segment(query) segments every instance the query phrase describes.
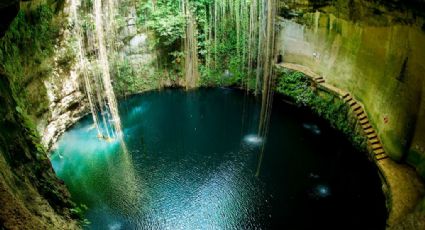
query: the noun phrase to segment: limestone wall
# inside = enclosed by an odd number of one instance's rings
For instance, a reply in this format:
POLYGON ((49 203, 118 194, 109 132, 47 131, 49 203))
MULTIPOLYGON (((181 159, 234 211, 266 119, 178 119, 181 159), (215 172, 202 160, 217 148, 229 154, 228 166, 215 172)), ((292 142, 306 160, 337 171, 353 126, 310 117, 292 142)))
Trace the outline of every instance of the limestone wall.
POLYGON ((388 13, 384 15, 377 13, 372 6, 362 5, 359 15, 368 16, 360 21, 356 15, 347 15, 346 7, 327 6, 303 11, 288 11, 288 8, 282 10, 280 15, 291 19, 280 18, 278 22, 279 28, 277 39, 277 48, 279 53, 283 55, 283 61, 304 65, 323 76, 327 82, 339 88, 352 92, 355 97, 364 104, 373 125, 378 131, 387 152, 394 160, 406 160, 417 168, 420 173, 425 177, 425 33, 422 27, 423 20, 419 18, 413 18, 406 9, 406 21, 400 21, 403 16, 402 12, 388 13))
MULTIPOLYGON (((36 120, 38 132, 42 138, 42 144, 48 149, 53 148, 57 140, 66 130, 83 116, 89 112, 89 108, 83 81, 82 70, 88 68, 80 66, 75 51, 76 51, 74 23, 70 17, 70 1, 66 0, 62 15, 66 24, 61 29, 60 35, 55 46, 55 53, 51 63, 53 72, 30 80, 27 88, 30 95, 26 99, 28 103, 37 106, 45 104, 44 108, 37 111, 29 110, 33 112, 32 117, 36 120), (64 59, 68 60, 66 64, 62 63, 64 59)), ((156 58, 155 53, 150 47, 148 33, 138 28, 136 21, 136 10, 134 6, 129 6, 122 9, 126 13, 121 17, 125 23, 119 28, 117 42, 117 54, 109 57, 110 65, 113 70, 114 88, 118 90, 117 95, 122 95, 128 93, 134 93, 159 87, 158 79, 155 78, 155 62, 156 58), (131 72, 131 76, 117 76, 116 65, 123 65, 124 62, 129 64, 125 67, 131 72), (120 82, 130 85, 119 88, 120 82), (132 81, 122 81, 122 79, 128 79, 132 81)))

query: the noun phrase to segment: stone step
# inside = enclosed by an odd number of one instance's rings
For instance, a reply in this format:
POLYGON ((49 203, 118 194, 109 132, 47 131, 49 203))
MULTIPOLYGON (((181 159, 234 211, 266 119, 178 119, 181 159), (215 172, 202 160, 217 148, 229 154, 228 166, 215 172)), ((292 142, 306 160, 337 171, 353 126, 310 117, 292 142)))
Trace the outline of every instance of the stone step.
POLYGON ((385 153, 384 149, 381 148, 373 151, 375 155, 377 155, 385 153))
POLYGON ((359 115, 364 114, 363 108, 362 110, 357 110, 353 112, 358 116, 361 116, 359 115))
POLYGON ((352 109, 355 111, 362 108, 361 107, 359 104, 354 104, 356 105, 352 106, 352 109))
POLYGON ((362 127, 365 131, 366 130, 370 128, 372 128, 370 124, 371 123, 367 123, 367 124, 362 125, 362 127))
POLYGON ((360 120, 360 124, 363 125, 365 125, 369 123, 368 119, 366 118, 362 119, 364 120, 360 120))
POLYGON ((369 139, 369 141, 371 144, 375 144, 380 143, 379 139, 375 138, 371 138, 373 139, 369 139))
POLYGON ((372 134, 367 135, 368 139, 372 139, 377 137, 377 134, 376 133, 372 133, 372 134))
MULTIPOLYGON (((361 110, 362 112, 363 108, 359 105, 359 107, 354 109, 354 107, 357 107, 355 106, 352 107, 354 111, 358 111, 361 110)), ((357 103, 357 105, 358 105, 358 104, 357 103)))
POLYGON ((349 101, 348 103, 350 106, 351 107, 355 105, 356 103, 357 105, 357 102, 353 100, 349 101))
POLYGON ((386 155, 385 152, 381 152, 383 153, 374 154, 375 156, 376 157, 380 155, 386 155))
POLYGON ((344 101, 348 102, 349 101, 354 100, 350 95, 349 96, 344 98, 344 101))
POLYGON ((369 129, 365 129, 364 131, 366 134, 370 134, 374 132, 374 129, 372 128, 367 128, 369 129))
POLYGON ((388 158, 390 157, 384 154, 381 155, 377 156, 376 159, 378 161, 383 160, 388 158))
POLYGON ((358 115, 358 119, 361 120, 365 118, 367 118, 366 114, 363 113, 358 115))
POLYGON ((354 101, 352 98, 347 98, 349 99, 345 100, 344 101, 349 104, 350 103, 354 101))
MULTIPOLYGON (((361 124, 363 129, 367 136, 368 140, 375 155, 375 158, 377 161, 382 160, 388 158, 388 155, 385 154, 385 151, 382 146, 375 131, 371 125, 368 119, 367 115, 360 104, 349 94, 351 93, 347 93, 343 94, 342 99, 351 107, 358 119, 360 124, 361 124)), ((321 83, 322 79, 325 80, 321 77, 314 78, 317 83, 321 83)))

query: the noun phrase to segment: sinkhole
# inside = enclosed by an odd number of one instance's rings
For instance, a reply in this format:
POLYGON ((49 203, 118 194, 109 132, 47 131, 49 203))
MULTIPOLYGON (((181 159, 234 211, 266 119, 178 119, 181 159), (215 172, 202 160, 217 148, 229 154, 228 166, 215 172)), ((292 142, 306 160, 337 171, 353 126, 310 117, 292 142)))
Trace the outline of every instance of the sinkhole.
POLYGON ((127 153, 122 151, 118 142, 106 142, 98 138, 91 116, 87 116, 72 127, 61 137, 51 157, 51 161, 56 173, 67 185, 75 202, 89 207, 84 215, 91 222, 86 229, 385 229, 387 213, 379 176, 375 165, 367 160, 366 155, 355 150, 341 134, 334 130, 324 121, 305 109, 288 104, 279 95, 275 96, 266 139, 257 136, 261 103, 259 98, 234 89, 215 88, 187 91, 176 89, 168 89, 136 95, 118 101, 127 153))

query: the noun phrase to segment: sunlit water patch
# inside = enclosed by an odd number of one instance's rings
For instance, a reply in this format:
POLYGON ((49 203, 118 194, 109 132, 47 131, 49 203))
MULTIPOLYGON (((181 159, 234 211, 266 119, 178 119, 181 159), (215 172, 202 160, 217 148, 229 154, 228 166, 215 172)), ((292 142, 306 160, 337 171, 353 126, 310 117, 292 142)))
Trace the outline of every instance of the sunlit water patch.
POLYGON ((319 128, 316 124, 305 123, 304 122, 303 127, 311 132, 316 135, 320 135, 321 133, 321 132, 319 128))
POLYGON ((255 145, 259 145, 261 144, 263 140, 260 136, 253 134, 249 134, 244 137, 244 141, 248 144, 255 145))
POLYGON ((90 207, 84 216, 92 223, 87 229, 268 229, 272 228, 295 229, 385 229, 385 204, 376 170, 361 153, 356 152, 341 136, 309 112, 289 105, 275 98, 267 142, 257 135, 260 105, 258 100, 239 91, 228 89, 202 89, 196 91, 168 90, 137 95, 120 102, 120 111, 128 153, 121 152, 118 141, 107 142, 98 138, 92 126, 90 115, 83 119, 62 136, 51 158, 52 164, 58 176, 64 180, 76 202, 90 207), (262 143, 266 143, 262 165, 258 167, 260 152, 262 143), (255 176, 257 167, 261 169, 258 177, 255 176))

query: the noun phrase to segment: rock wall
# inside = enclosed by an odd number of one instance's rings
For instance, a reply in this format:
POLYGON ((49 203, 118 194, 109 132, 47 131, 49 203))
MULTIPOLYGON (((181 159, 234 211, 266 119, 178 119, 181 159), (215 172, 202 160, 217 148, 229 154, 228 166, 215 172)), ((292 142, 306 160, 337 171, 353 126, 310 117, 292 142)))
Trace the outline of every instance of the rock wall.
MULTIPOLYGON (((0 229, 80 229, 76 220, 72 218, 71 209, 75 206, 70 200, 70 195, 64 185, 56 176, 52 168, 46 152, 40 144, 41 141, 34 125, 33 120, 25 111, 24 96, 10 80, 14 78, 6 73, 1 65, 0 70, 0 192, 0 229)), ((19 1, 0 1, 0 39, 2 38, 10 23, 19 10, 19 1)), ((28 87, 32 89, 36 85, 28 83, 28 87)))
POLYGON ((327 82, 337 87, 353 93, 355 97, 365 105, 368 114, 384 145, 387 153, 394 159, 398 161, 406 161, 416 167, 417 171, 425 178, 425 38, 425 23, 422 13, 417 8, 423 7, 423 1, 417 1, 416 8, 409 8, 410 5, 389 1, 387 5, 378 1, 320 1, 314 4, 309 1, 281 1, 280 8, 279 30, 277 38, 277 48, 284 62, 300 64, 308 67, 325 78, 327 82), (395 4, 392 8, 390 3, 395 4))
MULTIPOLYGON (((38 125, 37 129, 42 137, 42 144, 48 149, 52 149, 60 136, 65 131, 89 111, 81 69, 83 69, 76 60, 75 47, 75 33, 72 20, 69 16, 70 5, 68 0, 67 0, 63 11, 63 15, 67 20, 55 47, 56 51, 53 60, 53 70, 52 74, 43 78, 34 80, 31 85, 38 85, 41 80, 43 87, 34 90, 39 94, 47 94, 46 98, 42 99, 48 101, 48 107, 42 113, 35 115, 38 125), (66 66, 61 62, 68 56, 68 63, 66 66), (45 91, 45 93, 40 93, 40 91, 45 91)), ((137 18, 135 6, 131 4, 121 9, 123 25, 119 28, 117 40, 117 51, 116 55, 110 55, 109 59, 112 71, 114 88, 117 95, 124 95, 159 88, 160 84, 155 67, 156 55, 150 43, 149 32, 140 28, 136 22, 137 18)), ((32 102, 38 104, 43 102, 32 102)))
POLYGON ((20 105, 15 98, 16 93, 11 90, 8 76, 2 74, 0 69, 0 145, 0 202, 1 206, 0 213, 0 229, 78 229, 77 221, 70 219, 70 210, 73 206, 70 200, 70 196, 64 185, 59 181, 54 173, 45 151, 38 145, 39 141, 34 129, 30 125, 29 119, 24 112, 20 109, 20 105))
POLYGON ((132 67, 136 69, 138 73, 142 73, 143 68, 147 69, 148 74, 153 74, 153 68, 145 68, 154 64, 156 58, 154 51, 150 46, 149 40, 148 35, 149 37, 148 31, 143 31, 137 23, 137 19, 136 8, 132 6, 125 10, 127 14, 124 18, 125 23, 119 30, 118 40, 120 45, 119 48, 119 54, 121 59, 127 59, 130 63, 132 67))
POLYGON ((84 115, 88 113, 88 103, 84 92, 80 88, 79 76, 75 72, 70 72, 68 80, 65 77, 63 82, 55 82, 52 80, 44 80, 45 89, 48 95, 49 103, 49 109, 38 121, 38 130, 42 138, 42 143, 47 149, 51 149, 60 136, 64 132, 84 115))
POLYGON ((73 56, 70 60, 71 64, 65 68, 59 64, 59 61, 63 55, 68 55, 69 47, 72 46, 73 34, 65 27, 62 32, 57 44, 55 45, 56 50, 53 64, 54 66, 52 74, 42 79, 37 79, 42 82, 44 87, 37 89, 38 91, 45 91, 48 103, 48 109, 43 113, 37 117, 37 128, 42 138, 42 143, 49 151, 53 146, 62 133, 77 121, 83 116, 88 113, 88 104, 81 78, 81 73, 78 71, 79 67, 74 60, 77 57, 73 56))
MULTIPOLYGON (((33 76, 27 75, 21 80, 26 94, 22 96, 30 116, 37 124, 37 130, 42 138, 42 143, 46 149, 50 150, 64 131, 89 112, 85 89, 82 78, 81 67, 77 61, 75 35, 75 27, 71 17, 70 6, 70 0, 65 0, 54 20, 62 20, 59 35, 54 46, 54 54, 45 60, 40 60, 47 70, 33 76)), ((120 14, 124 23, 119 27, 117 43, 117 54, 109 56, 114 83, 113 84, 117 95, 123 95, 155 89, 167 84, 163 82, 157 73, 156 52, 151 44, 152 36, 148 31, 136 23, 137 18, 135 5, 129 1, 123 1, 128 5, 120 7, 120 14)), ((35 0, 22 2, 16 1, 0 3, 1 13, 0 32, 4 33, 2 28, 6 29, 10 22, 17 13, 20 5, 24 11, 34 8, 41 4, 46 4, 46 0, 35 0)))
POLYGON ((122 96, 128 94, 132 94, 159 88, 162 86, 161 79, 158 72, 157 53, 154 47, 153 40, 154 42, 153 34, 141 25, 137 23, 137 19, 136 8, 134 4, 131 4, 127 7, 121 8, 124 23, 120 27, 118 33, 118 60, 112 60, 118 64, 118 68, 115 72, 115 77, 116 81, 114 84, 117 93, 122 96))

